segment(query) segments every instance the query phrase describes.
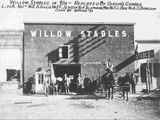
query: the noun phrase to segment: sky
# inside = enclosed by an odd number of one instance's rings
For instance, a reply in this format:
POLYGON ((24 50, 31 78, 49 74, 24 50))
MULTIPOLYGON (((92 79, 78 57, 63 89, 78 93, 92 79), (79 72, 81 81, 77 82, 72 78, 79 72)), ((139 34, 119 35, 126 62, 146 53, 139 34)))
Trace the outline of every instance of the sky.
MULTIPOLYGON (((0 31, 20 30, 24 31, 24 24, 22 24, 27 22, 40 23, 54 23, 58 22, 63 23, 98 23, 111 23, 115 24, 124 23, 134 23, 135 25, 134 29, 135 33, 135 40, 160 40, 160 0, 128 0, 128 1, 136 2, 140 2, 144 5, 142 6, 153 7, 157 9, 152 11, 144 10, 95 10, 95 11, 91 13, 87 12, 86 13, 82 12, 76 12, 78 13, 72 12, 67 12, 69 13, 61 12, 54 12, 53 10, 43 9, 29 9, 25 8, 23 9, 18 8, 20 9, 13 8, 15 9, 10 9, 0 8, 0 31)), ((105 0, 108 1, 126 2, 127 0, 105 0)), ((0 2, 4 2, 4 0, 0 0, 0 2)), ((9 0, 5 0, 6 2, 9 0)), ((86 1, 90 1, 92 0, 88 0, 86 1)))

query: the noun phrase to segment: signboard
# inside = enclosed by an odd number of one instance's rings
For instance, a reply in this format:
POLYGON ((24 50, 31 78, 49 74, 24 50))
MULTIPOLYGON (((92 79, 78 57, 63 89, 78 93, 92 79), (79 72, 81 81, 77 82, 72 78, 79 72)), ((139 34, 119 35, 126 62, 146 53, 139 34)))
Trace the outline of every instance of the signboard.
POLYGON ((154 50, 150 50, 146 51, 138 53, 138 56, 136 56, 136 59, 143 59, 150 58, 154 57, 154 50))
POLYGON ((125 60, 116 66, 114 68, 114 72, 118 72, 119 71, 130 64, 136 60, 143 59, 151 58, 154 57, 154 50, 147 50, 149 51, 144 51, 139 53, 138 52, 136 56, 136 53, 133 55, 129 57, 125 60))

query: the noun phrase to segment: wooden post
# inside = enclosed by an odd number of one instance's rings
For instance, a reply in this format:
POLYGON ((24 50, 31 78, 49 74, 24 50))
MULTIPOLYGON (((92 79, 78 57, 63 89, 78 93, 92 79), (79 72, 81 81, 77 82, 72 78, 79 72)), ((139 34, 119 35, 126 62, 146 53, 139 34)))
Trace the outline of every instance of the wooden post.
POLYGON ((147 60, 146 74, 147 81, 146 79, 147 83, 148 92, 150 92, 151 88, 151 79, 150 66, 149 60, 147 60))
POLYGON ((146 88, 148 94, 148 88, 149 90, 148 85, 148 62, 147 60, 146 71, 146 88))

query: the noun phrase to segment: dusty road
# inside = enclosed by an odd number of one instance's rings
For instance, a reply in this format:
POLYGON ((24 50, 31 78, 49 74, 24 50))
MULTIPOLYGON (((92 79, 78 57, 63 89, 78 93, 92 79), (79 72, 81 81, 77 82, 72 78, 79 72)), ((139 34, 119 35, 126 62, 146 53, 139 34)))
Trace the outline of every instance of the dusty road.
POLYGON ((65 95, 51 96, 46 97, 41 95, 29 96, 23 96, 20 90, 8 89, 0 89, 0 119, 34 119, 101 119, 122 120, 159 120, 160 118, 160 102, 158 101, 151 101, 147 100, 147 101, 142 100, 138 101, 133 97, 130 97, 130 100, 127 102, 124 101, 119 99, 114 99, 113 101, 109 101, 104 99, 80 99, 81 97, 88 98, 88 96, 73 96, 75 95, 69 96, 65 95))

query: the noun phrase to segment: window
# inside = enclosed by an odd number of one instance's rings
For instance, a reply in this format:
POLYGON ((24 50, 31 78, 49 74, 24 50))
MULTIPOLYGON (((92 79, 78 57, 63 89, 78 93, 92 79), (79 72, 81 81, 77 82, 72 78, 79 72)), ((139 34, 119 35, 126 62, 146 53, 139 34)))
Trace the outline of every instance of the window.
POLYGON ((38 80, 38 84, 43 84, 43 74, 39 74, 38 76, 39 76, 38 80))
POLYGON ((153 76, 156 77, 160 77, 160 63, 154 63, 154 72, 153 76))
POLYGON ((63 45, 59 47, 59 57, 63 59, 68 59, 69 57, 69 45, 63 45))
MULTIPOLYGON (((150 63, 149 65, 151 74, 153 77, 160 77, 160 63, 150 63)), ((141 78, 142 82, 145 82, 146 80, 146 71, 147 63, 142 63, 141 66, 141 78)))

